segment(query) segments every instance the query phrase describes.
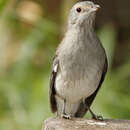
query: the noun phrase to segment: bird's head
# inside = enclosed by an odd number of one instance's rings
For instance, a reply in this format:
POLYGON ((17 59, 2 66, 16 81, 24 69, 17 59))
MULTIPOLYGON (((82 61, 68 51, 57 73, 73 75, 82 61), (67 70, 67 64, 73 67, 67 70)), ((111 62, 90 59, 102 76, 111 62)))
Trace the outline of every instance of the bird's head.
POLYGON ((88 1, 81 1, 83 2, 79 2, 74 5, 71 10, 69 16, 69 26, 74 26, 78 25, 77 26, 85 24, 89 24, 90 27, 93 23, 95 19, 96 12, 100 7, 99 5, 92 3, 94 2, 88 1))

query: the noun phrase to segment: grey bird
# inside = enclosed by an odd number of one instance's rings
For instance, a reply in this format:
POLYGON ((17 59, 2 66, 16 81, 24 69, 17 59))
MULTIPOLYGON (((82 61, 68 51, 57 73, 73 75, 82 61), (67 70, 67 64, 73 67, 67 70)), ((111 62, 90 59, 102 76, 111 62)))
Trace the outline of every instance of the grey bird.
POLYGON ((63 117, 69 119, 73 117, 83 117, 88 110, 91 114, 93 119, 98 119, 102 120, 102 117, 95 115, 90 108, 91 105, 104 79, 107 69, 107 59, 105 51, 103 47, 94 30, 94 25, 96 13, 100 6, 90 1, 83 1, 75 4, 72 8, 69 15, 68 24, 68 28, 63 39, 61 43, 57 49, 55 56, 53 60, 52 71, 50 81, 50 103, 51 109, 53 113, 57 112, 57 116, 63 117))

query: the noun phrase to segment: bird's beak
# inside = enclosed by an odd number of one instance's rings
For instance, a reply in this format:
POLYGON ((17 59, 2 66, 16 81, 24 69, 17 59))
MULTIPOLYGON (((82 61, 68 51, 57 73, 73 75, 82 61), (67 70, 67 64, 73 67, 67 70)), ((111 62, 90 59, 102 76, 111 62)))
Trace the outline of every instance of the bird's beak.
POLYGON ((96 4, 91 10, 93 12, 97 12, 101 7, 100 6, 96 4))
POLYGON ((95 11, 98 11, 101 7, 100 6, 96 4, 95 7, 95 11))

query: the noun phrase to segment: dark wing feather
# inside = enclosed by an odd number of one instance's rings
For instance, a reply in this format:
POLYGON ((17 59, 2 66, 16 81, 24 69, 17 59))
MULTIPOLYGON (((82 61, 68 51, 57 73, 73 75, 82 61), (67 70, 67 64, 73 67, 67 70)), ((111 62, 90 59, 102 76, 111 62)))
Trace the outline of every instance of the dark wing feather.
POLYGON ((58 63, 59 65, 58 60, 56 55, 53 59, 52 72, 51 71, 50 85, 50 92, 49 90, 50 98, 50 104, 51 110, 53 113, 57 111, 57 107, 55 97, 56 92, 55 91, 55 81, 57 73, 58 67, 58 63))
MULTIPOLYGON (((108 65, 107 59, 106 57, 104 67, 100 82, 99 83, 97 90, 90 96, 89 97, 85 99, 85 102, 88 107, 90 107, 93 101, 97 94, 97 93, 99 90, 103 82, 107 71, 108 65)), ((85 113, 86 113, 88 109, 86 109, 86 106, 85 108, 83 103, 81 103, 79 108, 75 116, 78 117, 83 117, 85 113)))

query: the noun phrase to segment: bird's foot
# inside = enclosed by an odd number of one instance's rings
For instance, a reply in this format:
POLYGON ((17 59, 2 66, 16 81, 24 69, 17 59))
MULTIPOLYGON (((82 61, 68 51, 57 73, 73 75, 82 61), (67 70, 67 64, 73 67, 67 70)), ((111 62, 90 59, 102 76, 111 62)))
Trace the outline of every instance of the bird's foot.
POLYGON ((85 105, 86 107, 89 111, 92 117, 92 119, 100 121, 103 121, 104 120, 102 116, 99 116, 95 114, 94 113, 86 103, 85 105))
POLYGON ((103 121, 104 120, 102 116, 93 115, 92 118, 92 119, 100 121, 103 121))
POLYGON ((63 114, 62 113, 61 118, 70 119, 72 118, 71 115, 63 114))

